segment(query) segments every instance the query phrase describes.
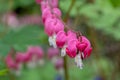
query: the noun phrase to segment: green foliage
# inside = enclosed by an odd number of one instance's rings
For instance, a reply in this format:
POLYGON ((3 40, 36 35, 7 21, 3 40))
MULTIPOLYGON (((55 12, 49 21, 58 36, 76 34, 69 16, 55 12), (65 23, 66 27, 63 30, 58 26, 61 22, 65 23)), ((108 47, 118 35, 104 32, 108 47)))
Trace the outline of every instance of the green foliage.
POLYGON ((37 6, 35 2, 35 0, 0 0, 0 13, 2 13, 6 12, 10 10, 17 9, 15 8, 22 7, 23 8, 24 7, 28 7, 29 5, 30 8, 34 8, 32 7, 37 6), (31 5, 32 5, 32 6, 31 7, 31 5))
POLYGON ((56 72, 52 64, 48 63, 46 64, 42 67, 40 67, 33 69, 24 69, 22 72, 22 77, 18 79, 21 80, 54 80, 54 79, 56 72), (52 74, 51 75, 51 73, 52 73, 52 74))
MULTIPOLYGON (((77 14, 78 12, 81 16, 82 15, 88 18, 87 24, 90 26, 91 26, 97 29, 102 31, 105 35, 106 34, 113 36, 115 39, 119 40, 120 38, 120 33, 119 35, 120 29, 120 13, 119 8, 114 8, 110 1, 110 0, 103 0, 105 1, 99 0, 95 0, 95 3, 93 4, 86 3, 80 0, 76 0, 76 2, 72 10, 70 15, 75 17, 77 14), (79 8, 79 9, 76 8, 80 7, 79 8)), ((63 9, 65 13, 66 13, 69 6, 70 2, 69 0, 64 1, 66 2, 62 1, 61 0, 61 5, 62 11, 63 9), (64 5, 67 3, 68 3, 68 5, 64 5)), ((120 1, 119 3, 120 0, 112 0, 112 1, 116 2, 115 1, 119 4, 120 4, 120 1)))
POLYGON ((2 69, 4 70, 0 70, 0 76, 3 76, 7 74, 8 72, 8 70, 6 69, 2 69))
POLYGON ((120 7, 120 0, 110 0, 113 6, 116 7, 120 7))
POLYGON ((0 44, 0 55, 4 56, 9 53, 7 52, 11 49, 10 48, 14 47, 16 49, 14 50, 22 51, 26 50, 27 46, 32 45, 45 45, 45 44, 47 41, 47 37, 44 33, 44 31, 42 27, 41 28, 37 26, 28 26, 30 25, 27 26, 17 30, 9 30, 6 35, 2 38, 1 37, 0 44))
POLYGON ((85 65, 83 70, 82 70, 78 68, 76 68, 76 66, 72 68, 71 67, 69 74, 70 72, 70 80, 81 80, 79 79, 88 80, 93 80, 94 76, 92 75, 94 75, 94 71, 91 69, 89 68, 92 66, 86 65, 85 65))

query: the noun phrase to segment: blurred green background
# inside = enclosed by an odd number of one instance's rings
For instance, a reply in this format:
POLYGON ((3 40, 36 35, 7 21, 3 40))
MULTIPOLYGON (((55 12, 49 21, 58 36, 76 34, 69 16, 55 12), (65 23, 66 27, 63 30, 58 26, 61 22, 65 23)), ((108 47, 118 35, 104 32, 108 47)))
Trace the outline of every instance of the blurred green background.
MULTIPOLYGON (((81 31, 83 35, 87 36, 89 40, 90 39, 93 49, 92 55, 87 59, 83 61, 84 65, 83 70, 81 70, 75 66, 74 62, 75 61, 67 57, 69 80, 120 80, 120 0, 58 0, 60 1, 59 6, 63 14, 63 19, 65 18, 70 6, 72 1, 76 1, 75 2, 69 13, 70 14, 68 22, 69 27, 77 31, 81 31)), ((40 6, 35 3, 35 0, 0 0, 0 80, 56 80, 54 79, 57 74, 57 72, 53 64, 45 58, 45 65, 42 67, 38 67, 34 69, 28 69, 26 68, 22 70, 22 74, 21 77, 15 77, 14 79, 10 79, 9 74, 6 68, 5 64, 3 60, 5 57, 9 52, 11 48, 13 48, 17 51, 26 51, 27 47, 31 45, 35 45, 42 46, 45 52, 45 56, 47 53, 46 51, 49 46, 48 42, 48 38, 46 34, 44 32, 44 28, 41 19, 41 15, 40 6)))

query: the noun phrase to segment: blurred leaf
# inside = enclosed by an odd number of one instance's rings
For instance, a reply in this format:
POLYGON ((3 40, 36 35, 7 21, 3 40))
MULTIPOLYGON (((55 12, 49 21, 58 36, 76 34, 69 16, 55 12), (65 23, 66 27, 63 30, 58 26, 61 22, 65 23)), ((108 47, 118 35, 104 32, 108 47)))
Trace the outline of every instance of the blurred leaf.
POLYGON ((0 76, 3 76, 7 74, 8 73, 8 69, 2 69, 4 70, 0 70, 0 76))
MULTIPOLYGON (((75 17, 77 13, 77 7, 80 7, 79 12, 79 14, 88 18, 87 22, 86 23, 95 28, 100 30, 105 34, 113 36, 116 40, 120 40, 120 33, 119 35, 120 30, 120 28, 119 30, 120 25, 118 24, 120 22, 119 20, 120 14, 119 8, 114 8, 112 4, 111 5, 111 1, 116 4, 119 4, 120 6, 120 2, 119 2, 120 0, 103 0, 105 1, 99 0, 95 0, 94 4, 85 3, 83 0, 77 0, 70 14, 70 15, 75 17), (115 22, 119 22, 117 23, 115 22)), ((61 2, 60 6, 64 13, 66 13, 70 5, 71 0, 70 2, 70 0, 65 0, 67 1, 61 1, 61 2), (66 4, 67 2, 67 6, 66 4)))
POLYGON ((0 50, 1 48, 0 53, 3 57, 4 56, 6 55, 11 47, 13 47, 17 50, 25 50, 27 46, 32 45, 40 45, 44 44, 44 46, 47 41, 47 37, 44 33, 44 32, 43 28, 41 28, 37 26, 27 26, 29 27, 24 27, 19 30, 14 31, 16 30, 12 30, 5 36, 0 41, 0 50))
POLYGON ((55 75, 55 73, 56 75, 55 70, 52 64, 50 64, 50 61, 49 63, 45 65, 42 67, 40 67, 32 69, 25 69, 22 74, 22 78, 21 76, 20 80, 54 80, 55 75), (52 74, 51 75, 51 73, 52 73, 52 74))
POLYGON ((120 7, 120 0, 110 0, 113 6, 118 7, 120 7))
POLYGON ((37 45, 43 43, 41 41, 43 40, 40 40, 46 38, 45 34, 44 33, 43 29, 40 28, 36 26, 27 26, 29 27, 25 27, 19 30, 15 31, 13 31, 13 30, 8 33, 2 40, 2 43, 10 45, 37 45))
POLYGON ((10 46, 5 44, 0 43, 0 56, 2 57, 7 55, 10 50, 10 46))
MULTIPOLYGON (((36 6, 35 1, 36 0, 0 0, 0 12, 2 12, 3 13, 9 11, 7 10, 11 10, 12 12, 12 10, 17 8, 20 7, 26 7, 34 4, 34 6, 36 6)), ((33 7, 33 6, 32 5, 32 7, 33 7)))

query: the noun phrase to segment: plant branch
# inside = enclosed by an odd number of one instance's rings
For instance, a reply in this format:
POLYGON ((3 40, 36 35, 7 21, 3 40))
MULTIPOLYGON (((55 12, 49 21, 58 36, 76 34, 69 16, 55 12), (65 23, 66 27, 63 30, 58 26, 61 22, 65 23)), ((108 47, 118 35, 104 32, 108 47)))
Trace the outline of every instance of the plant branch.
POLYGON ((76 0, 72 0, 71 3, 71 4, 68 10, 64 19, 64 22, 67 22, 69 18, 70 14, 71 11, 74 5, 76 0))

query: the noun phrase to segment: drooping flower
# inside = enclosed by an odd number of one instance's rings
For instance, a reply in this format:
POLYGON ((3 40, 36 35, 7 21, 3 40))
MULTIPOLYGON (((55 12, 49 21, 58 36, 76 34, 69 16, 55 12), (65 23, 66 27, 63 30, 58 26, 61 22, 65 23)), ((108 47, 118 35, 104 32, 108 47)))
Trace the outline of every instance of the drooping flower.
POLYGON ((67 38, 67 36, 65 32, 63 31, 59 31, 56 36, 56 43, 59 48, 61 48, 65 45, 67 38))
POLYGON ((84 54, 85 55, 81 57, 86 58, 90 56, 92 50, 90 42, 85 36, 81 36, 79 40, 78 41, 77 46, 78 50, 84 54))
POLYGON ((89 56, 90 56, 92 50, 90 42, 85 36, 80 36, 78 39, 77 45, 76 46, 78 50, 78 53, 76 57, 75 58, 75 62, 80 69, 82 69, 83 65, 82 60, 88 57, 89 56))
POLYGON ((25 60, 25 53, 17 52, 16 57, 16 62, 19 63, 23 63, 25 60))
POLYGON ((29 54, 36 57, 36 59, 39 59, 43 57, 43 51, 41 47, 39 46, 31 46, 28 48, 28 52, 27 50, 28 54, 29 54))
POLYGON ((10 72, 15 74, 16 76, 20 76, 21 74, 21 70, 22 68, 20 63, 16 63, 14 59, 12 58, 11 54, 8 54, 5 59, 7 67, 9 68, 10 72))
POLYGON ((53 8, 52 10, 48 7, 44 9, 43 8, 42 17, 43 23, 45 23, 46 19, 50 17, 51 18, 55 18, 53 17, 57 18, 55 17, 61 17, 61 13, 60 9, 56 8, 53 8))
POLYGON ((58 0, 52 0, 50 1, 50 5, 53 9, 54 8, 58 7, 58 0))
POLYGON ((17 69, 18 67, 10 54, 8 54, 5 59, 6 63, 8 68, 13 69, 17 69))
POLYGON ((43 58, 43 51, 42 48, 40 46, 31 46, 28 48, 28 50, 27 50, 27 54, 29 54, 31 56, 31 60, 28 62, 28 66, 29 68, 33 68, 36 67, 39 64, 39 62, 43 62, 43 59, 42 58, 43 58), (42 61, 41 61, 42 60, 42 61))
POLYGON ((66 47, 67 35, 64 31, 60 31, 57 33, 56 40, 57 47, 61 48, 61 56, 65 56, 66 54, 66 47))
POLYGON ((77 39, 76 33, 70 30, 67 32, 68 38, 67 36, 67 41, 71 40, 72 39, 77 39))
POLYGON ((50 9, 50 7, 48 3, 49 2, 43 1, 39 4, 41 4, 41 9, 42 13, 45 9, 50 9))
POLYGON ((76 56, 77 50, 76 44, 77 42, 77 37, 75 32, 74 34, 74 32, 70 30, 70 31, 67 32, 67 36, 68 34, 67 39, 67 44, 66 51, 67 55, 71 57, 72 58, 74 58, 76 56))
POLYGON ((66 52, 69 57, 74 58, 75 57, 77 53, 76 40, 74 39, 69 41, 68 40, 67 49, 66 47, 66 52))
POLYGON ((64 30, 64 25, 63 24, 59 19, 55 18, 47 18, 46 22, 45 23, 45 31, 49 36, 49 41, 50 45, 54 47, 54 48, 58 47, 56 45, 56 34, 60 31, 64 30))

